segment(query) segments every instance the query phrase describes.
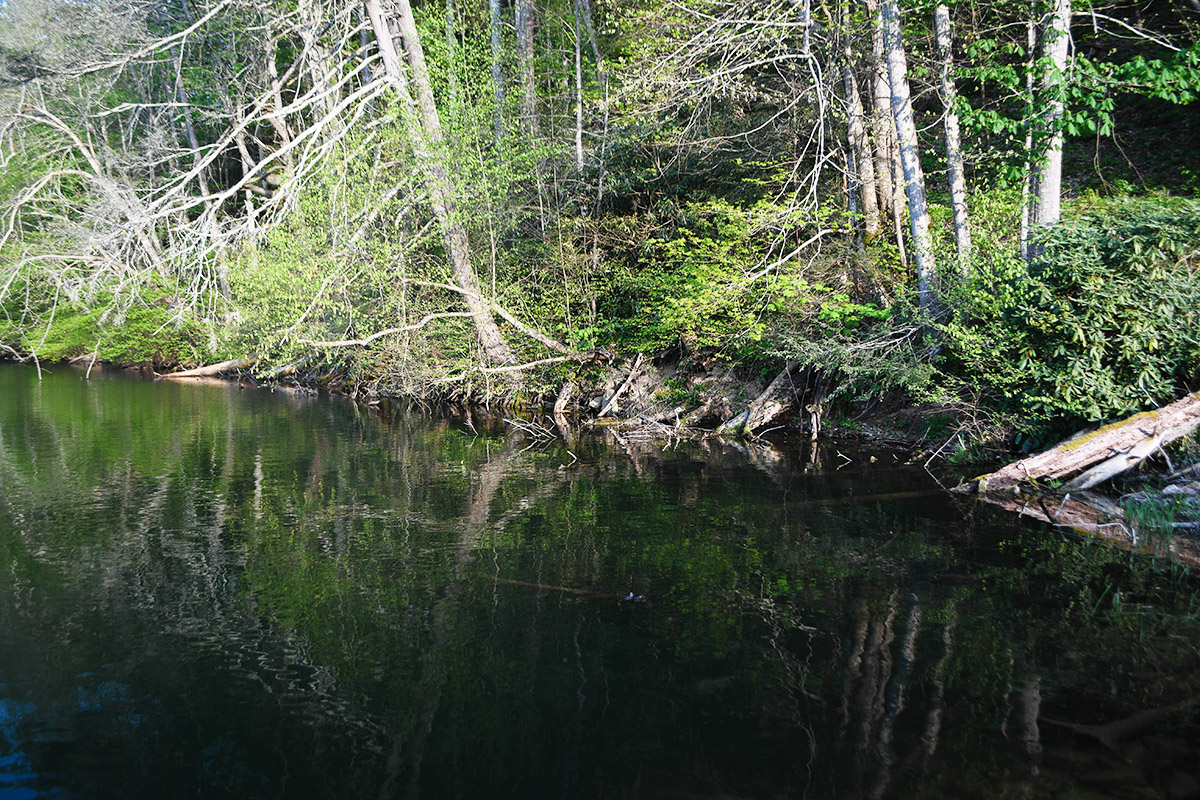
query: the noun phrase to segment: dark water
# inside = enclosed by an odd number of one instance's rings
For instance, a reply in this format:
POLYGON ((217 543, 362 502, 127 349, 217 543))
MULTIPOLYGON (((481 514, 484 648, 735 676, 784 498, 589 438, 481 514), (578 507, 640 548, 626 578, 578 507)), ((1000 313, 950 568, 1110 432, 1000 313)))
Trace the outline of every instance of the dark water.
POLYGON ((779 797, 1185 797, 1199 794, 1200 732, 1192 699, 1200 689, 1200 599, 1187 571, 1078 540, 949 499, 925 471, 831 446, 796 452, 682 444, 668 449, 607 434, 544 442, 512 427, 430 410, 378 412, 340 399, 210 385, 156 383, 56 369, 39 384, 32 369, 0 365, 0 798, 779 797), (1076 726, 1127 719, 1144 709, 1166 709, 1102 739, 1076 726))

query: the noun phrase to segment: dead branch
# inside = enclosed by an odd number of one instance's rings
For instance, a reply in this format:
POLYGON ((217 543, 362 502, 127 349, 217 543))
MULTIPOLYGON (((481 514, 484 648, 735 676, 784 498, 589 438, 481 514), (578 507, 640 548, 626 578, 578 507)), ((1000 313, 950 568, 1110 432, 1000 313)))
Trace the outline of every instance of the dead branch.
POLYGON ((643 360, 643 354, 639 353, 633 363, 627 378, 608 401, 601 409, 597 415, 598 418, 605 417, 614 407, 620 398, 628 389, 638 374, 643 360))
POLYGON ((388 336, 420 329, 435 319, 471 317, 471 312, 440 312, 426 314, 419 322, 409 325, 385 329, 360 339, 318 341, 307 339, 299 339, 298 343, 310 345, 314 347, 337 348, 353 346, 366 346, 379 339, 388 336))
POLYGON ((0 348, 9 353, 13 359, 17 361, 22 362, 26 360, 26 358, 21 356, 16 350, 0 342, 0 348))
POLYGON ((577 353, 559 342, 523 323, 495 301, 471 292, 452 284, 419 280, 406 277, 402 277, 398 280, 408 284, 448 290, 477 300, 487 305, 493 311, 526 335, 553 350, 575 357, 577 353))
POLYGON ((485 374, 492 374, 516 372, 526 370, 534 367, 574 360, 578 360, 585 357, 580 355, 569 355, 571 356, 551 357, 521 364, 498 367, 481 367, 476 370, 485 374))

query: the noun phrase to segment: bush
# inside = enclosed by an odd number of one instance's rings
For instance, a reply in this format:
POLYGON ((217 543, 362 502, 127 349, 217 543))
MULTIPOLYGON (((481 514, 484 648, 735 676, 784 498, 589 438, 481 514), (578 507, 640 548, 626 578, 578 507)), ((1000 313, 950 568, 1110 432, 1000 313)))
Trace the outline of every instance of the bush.
POLYGON ((1048 433, 1070 426, 1121 416, 1178 398, 1200 375, 1200 202, 1154 198, 1092 202, 1082 215, 1046 231, 1037 243, 1039 254, 1028 266, 1016 259, 992 260, 962 292, 953 321, 943 327, 947 343, 945 366, 986 387, 1006 410, 1020 413, 1028 433, 1039 429, 1048 433))

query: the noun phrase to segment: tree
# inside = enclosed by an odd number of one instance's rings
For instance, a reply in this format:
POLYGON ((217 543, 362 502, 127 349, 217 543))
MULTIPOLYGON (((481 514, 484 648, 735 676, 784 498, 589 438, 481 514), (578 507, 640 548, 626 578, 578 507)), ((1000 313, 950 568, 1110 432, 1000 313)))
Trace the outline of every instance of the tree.
POLYGON ((467 233, 458 214, 454 177, 444 157, 444 138, 420 39, 416 29, 409 0, 395 0, 393 15, 386 17, 379 0, 366 0, 366 5, 384 63, 385 73, 395 89, 402 119, 409 143, 424 175, 424 182, 441 229, 454 280, 470 311, 479 338, 489 359, 500 364, 514 364, 515 360, 496 324, 489 304, 484 298, 473 266, 467 233), (395 45, 392 24, 403 38, 411 84, 395 45))
POLYGON ((1042 146, 1032 159, 1030 204, 1026 211, 1030 228, 1055 224, 1061 216, 1061 204, 1063 144, 1062 121, 1065 105, 1072 11, 1070 0, 1054 0, 1052 8, 1047 14, 1042 33, 1042 54, 1043 70, 1039 103, 1042 108, 1040 119, 1040 136, 1035 137, 1035 143, 1040 142, 1042 146))
POLYGON ((854 55, 850 35, 848 6, 843 18, 843 57, 842 72, 847 111, 848 137, 853 164, 850 173, 860 195, 865 231, 869 240, 879 235, 881 229, 879 196, 877 188, 875 164, 867 131, 866 116, 857 79, 854 70, 854 55))
POLYGON ((953 52, 949 8, 942 3, 935 7, 935 28, 940 66, 940 86, 944 112, 943 122, 947 159, 948 180, 952 203, 956 246, 960 269, 965 275, 969 267, 971 244, 966 194, 963 155, 958 114, 955 105, 957 95, 952 74, 953 64, 953 52))
POLYGON ((932 315, 934 300, 932 282, 936 272, 923 173, 919 159, 917 135, 907 77, 907 64, 901 36, 901 22, 895 0, 882 0, 880 7, 891 92, 891 103, 909 213, 915 263, 917 272, 919 304, 925 314, 932 315))

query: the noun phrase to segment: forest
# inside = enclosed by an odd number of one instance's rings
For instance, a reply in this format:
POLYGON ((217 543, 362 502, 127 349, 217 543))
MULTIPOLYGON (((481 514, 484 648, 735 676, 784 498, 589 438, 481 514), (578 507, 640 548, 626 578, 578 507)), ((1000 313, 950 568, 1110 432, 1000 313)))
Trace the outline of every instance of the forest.
POLYGON ((0 16, 0 354, 17 361, 151 364, 158 371, 230 362, 263 379, 302 380, 362 396, 390 395, 577 409, 660 424, 750 432, 783 423, 818 430, 823 415, 845 421, 900 403, 948 409, 961 447, 990 438, 1028 449, 1085 425, 1164 405, 1199 386, 1200 348, 1200 8, 1194 1, 964 0, 936 3, 889 0, 550 0, 328 3, 323 0, 3 0, 0 16))

